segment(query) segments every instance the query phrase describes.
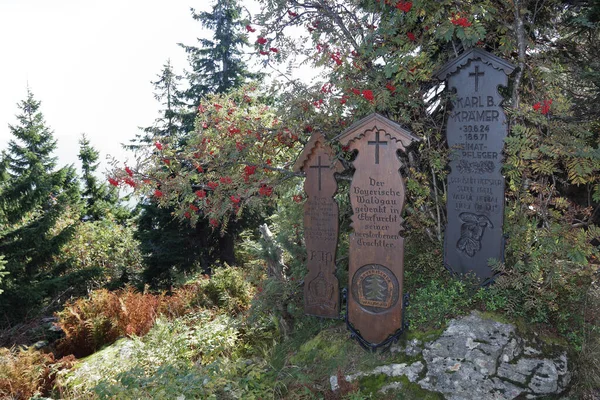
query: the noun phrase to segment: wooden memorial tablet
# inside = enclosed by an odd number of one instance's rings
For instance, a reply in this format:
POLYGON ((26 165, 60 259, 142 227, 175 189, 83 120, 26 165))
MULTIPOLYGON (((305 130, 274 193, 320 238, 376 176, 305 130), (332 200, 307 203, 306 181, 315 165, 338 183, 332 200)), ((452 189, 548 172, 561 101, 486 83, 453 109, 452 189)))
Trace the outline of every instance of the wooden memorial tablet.
POLYGON ((304 309, 306 314, 322 317, 333 318, 339 317, 340 310, 339 291, 339 283, 335 273, 335 258, 338 239, 338 206, 333 197, 338 189, 334 174, 343 170, 335 158, 334 153, 320 133, 314 133, 299 157, 294 167, 294 171, 303 171, 306 175, 304 186, 307 196, 307 200, 304 205, 304 232, 308 263, 308 273, 304 280, 304 309))
POLYGON ((402 227, 402 212, 405 201, 405 188, 404 181, 399 171, 401 165, 397 154, 398 150, 404 151, 412 142, 419 139, 397 124, 377 114, 372 114, 353 125, 337 137, 340 143, 358 152, 354 165, 355 171, 350 189, 350 198, 353 212, 352 221, 353 232, 350 237, 349 262, 348 319, 351 329, 356 331, 362 344, 372 347, 383 343, 389 338, 403 330, 403 271, 404 239, 401 235, 402 227))

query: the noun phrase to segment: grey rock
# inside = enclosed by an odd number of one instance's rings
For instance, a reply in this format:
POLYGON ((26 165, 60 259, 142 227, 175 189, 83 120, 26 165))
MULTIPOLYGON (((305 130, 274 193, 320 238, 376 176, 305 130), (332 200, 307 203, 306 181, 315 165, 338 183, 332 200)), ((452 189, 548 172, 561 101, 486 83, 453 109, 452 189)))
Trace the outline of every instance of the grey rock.
POLYGON ((383 374, 392 377, 406 376, 410 382, 414 382, 418 379, 419 375, 423 370, 424 366, 422 362, 418 361, 408 366, 406 363, 385 365, 377 367, 371 371, 367 372, 359 372, 345 377, 346 381, 351 382, 361 377, 366 376, 383 374))
POLYGON ((135 344, 133 340, 127 340, 122 343, 122 345, 119 349, 119 357, 122 359, 128 359, 131 357, 135 347, 135 344))
POLYGON ((511 385, 511 390, 518 394, 512 396, 508 393, 503 393, 498 384, 491 379, 487 379, 487 375, 481 373, 479 368, 469 361, 462 362, 456 359, 439 359, 435 362, 431 363, 426 363, 429 369, 425 378, 417 383, 425 389, 440 392, 449 400, 474 399, 512 399, 523 391, 511 385))
MULTIPOLYGON (((349 383, 363 376, 383 374, 393 377, 406 376, 410 382, 415 382, 424 389, 441 393, 449 400, 485 399, 500 400, 514 399, 518 397, 533 398, 554 394, 559 394, 567 388, 572 376, 565 352, 544 359, 536 341, 527 344, 517 334, 514 326, 483 318, 479 313, 473 311, 471 315, 451 321, 446 329, 438 339, 424 344, 415 340, 407 342, 405 346, 391 347, 390 352, 403 352, 414 357, 421 353, 424 362, 381 365, 368 372, 360 372, 344 377, 349 383)), ((401 384, 396 382, 382 387, 381 392, 402 388, 401 384)), ((333 391, 339 387, 336 376, 330 376, 330 384, 333 391)))
MULTIPOLYGON (((351 382, 361 377, 382 374, 392 377, 406 376, 410 382, 415 382, 424 368, 424 364, 419 361, 409 365, 405 363, 384 365, 377 367, 370 371, 366 372, 359 372, 354 374, 348 375, 344 377, 347 382, 351 382)), ((332 375, 330 378, 331 391, 336 391, 339 387, 338 379, 336 375, 332 375)))
POLYGON ((554 359, 555 367, 556 365, 557 373, 560 375, 564 375, 568 373, 568 360, 565 352, 562 353, 562 354, 554 359))
POLYGON ((539 350, 529 346, 525 346, 524 349, 524 354, 527 356, 535 355, 539 355, 543 353, 539 350))
POLYGON ((558 390, 558 374, 557 369, 553 361, 547 360, 541 360, 540 364, 536 370, 529 384, 529 388, 536 394, 545 394, 556 393, 558 390))
POLYGON ((497 368, 497 360, 510 340, 514 335, 514 326, 490 320, 482 319, 478 314, 474 313, 469 316, 451 321, 448 327, 437 341, 424 345, 423 355, 428 364, 435 359, 464 360, 467 369, 472 369, 483 375, 495 375, 497 368))
POLYGON ((497 376, 501 378, 504 378, 510 381, 515 382, 522 384, 526 384, 531 377, 534 373, 536 369, 540 366, 541 360, 533 359, 521 359, 515 364, 502 363, 498 369, 497 376))
POLYGON ((494 385, 494 389, 495 393, 501 393, 503 397, 495 397, 498 398, 507 398, 511 399, 515 398, 521 394, 524 390, 521 388, 508 382, 503 381, 498 378, 493 378, 492 380, 494 385))
POLYGON ((338 390, 339 388, 338 379, 336 375, 332 375, 330 378, 330 382, 331 390, 334 391, 338 390))
POLYGON ((417 339, 412 339, 406 343, 406 347, 395 345, 390 347, 390 353, 399 353, 404 352, 408 357, 413 357, 421 353, 422 349, 421 348, 422 342, 417 339))
POLYGON ((508 362, 512 362, 516 358, 522 354, 523 350, 523 346, 521 338, 513 337, 509 342, 504 349, 502 353, 500 361, 507 363, 508 362))
POLYGON ((523 339, 517 336, 515 326, 481 318, 480 313, 474 312, 469 316, 451 321, 448 327, 437 340, 424 345, 423 356, 427 370, 425 377, 417 382, 424 389, 440 392, 448 399, 452 400, 480 398, 485 399, 513 399, 521 395, 543 395, 560 392, 567 386, 570 376, 568 371, 566 353, 553 359, 527 358, 523 355, 542 354, 538 349, 525 347, 523 339))

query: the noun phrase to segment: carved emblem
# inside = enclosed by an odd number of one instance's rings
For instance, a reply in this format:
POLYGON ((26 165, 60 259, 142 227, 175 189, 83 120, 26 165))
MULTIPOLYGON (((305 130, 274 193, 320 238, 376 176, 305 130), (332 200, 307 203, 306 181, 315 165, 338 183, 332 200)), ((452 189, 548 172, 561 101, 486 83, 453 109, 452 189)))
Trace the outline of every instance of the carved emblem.
POLYGON ((399 288, 398 281, 394 274, 387 268, 378 264, 367 264, 357 270, 352 280, 352 293, 354 298, 357 302, 364 310, 376 313, 384 312, 395 305, 399 297, 399 288))
POLYGON ((482 161, 478 162, 476 161, 470 162, 464 159, 458 161, 457 167, 459 174, 482 173, 490 173, 494 172, 495 165, 493 161, 482 161))
POLYGON ((493 228, 493 225, 486 215, 478 215, 468 212, 464 212, 458 215, 463 224, 461 226, 461 236, 457 243, 457 248, 467 254, 468 256, 473 257, 481 248, 481 241, 486 227, 493 228))
POLYGON ((308 283, 308 291, 309 295, 306 301, 309 306, 316 306, 328 309, 336 309, 336 299, 333 299, 333 295, 335 290, 334 285, 325 279, 321 271, 320 271, 316 278, 308 283))

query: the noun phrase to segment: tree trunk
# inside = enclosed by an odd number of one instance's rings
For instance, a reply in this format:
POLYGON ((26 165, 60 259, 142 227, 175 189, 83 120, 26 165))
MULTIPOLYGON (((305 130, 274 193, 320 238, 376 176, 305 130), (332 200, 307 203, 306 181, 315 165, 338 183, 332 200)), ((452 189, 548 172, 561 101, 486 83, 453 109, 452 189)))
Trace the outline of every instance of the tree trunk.
POLYGON ((229 233, 225 233, 223 236, 219 237, 218 241, 219 247, 219 258, 221 262, 232 266, 236 264, 235 254, 234 250, 235 238, 234 234, 229 233))

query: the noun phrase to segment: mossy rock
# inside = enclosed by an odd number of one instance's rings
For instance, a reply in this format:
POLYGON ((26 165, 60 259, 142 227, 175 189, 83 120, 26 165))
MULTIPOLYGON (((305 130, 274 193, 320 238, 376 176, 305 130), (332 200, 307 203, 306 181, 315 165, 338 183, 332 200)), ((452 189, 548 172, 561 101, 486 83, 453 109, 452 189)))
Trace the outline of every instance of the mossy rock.
POLYGON ((444 323, 444 326, 440 327, 440 328, 422 331, 414 330, 407 330, 405 334, 400 339, 399 344, 403 341, 407 342, 411 340, 415 339, 419 340, 424 343, 433 341, 437 339, 444 331, 446 327, 444 323))
POLYGON ((443 394, 426 390, 422 388, 417 384, 409 381, 406 376, 394 377, 390 377, 384 374, 379 374, 361 377, 359 381, 359 394, 367 395, 369 398, 378 399, 428 400, 444 400, 443 394), (384 392, 380 391, 388 385, 392 386, 397 383, 397 388, 388 389, 384 392))
POLYGON ((501 323, 515 325, 517 334, 543 353, 540 355, 546 358, 552 358, 566 351, 569 354, 574 355, 571 347, 564 337, 562 337, 557 334, 544 329, 540 329, 541 325, 535 325, 527 324, 523 318, 512 318, 500 313, 485 311, 487 312, 478 312, 483 318, 493 320, 501 323))

